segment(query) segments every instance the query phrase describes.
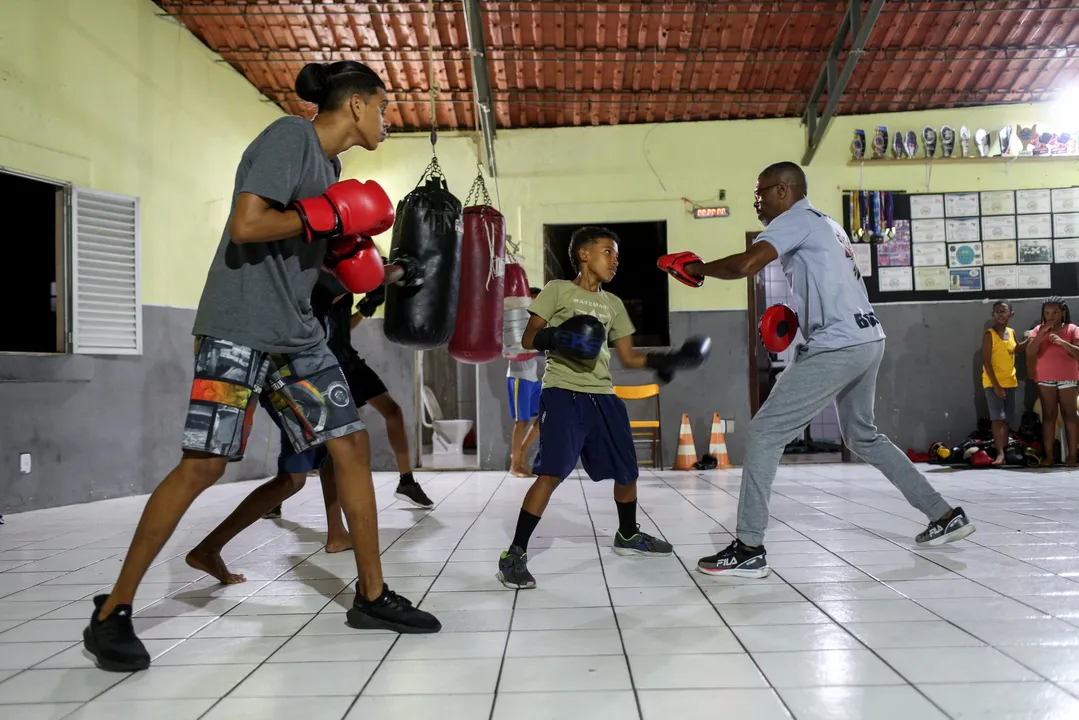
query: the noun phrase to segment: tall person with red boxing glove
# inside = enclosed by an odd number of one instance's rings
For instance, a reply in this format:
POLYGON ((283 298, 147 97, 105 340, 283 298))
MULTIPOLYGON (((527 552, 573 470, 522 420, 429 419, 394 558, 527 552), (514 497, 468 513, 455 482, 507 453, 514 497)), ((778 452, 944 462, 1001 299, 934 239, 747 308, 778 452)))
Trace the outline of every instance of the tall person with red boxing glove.
POLYGON ((771 489, 784 448, 827 405, 834 401, 846 447, 880 471, 928 521, 928 527, 914 539, 918 546, 935 546, 965 538, 975 530, 962 508, 950 506, 896 446, 875 428, 874 407, 877 374, 884 354, 885 335, 869 301, 849 237, 839 224, 813 207, 807 197, 807 179, 797 163, 782 162, 767 167, 757 178, 754 207, 765 228, 748 251, 706 263, 686 252, 660 258, 658 266, 686 284, 697 286, 707 277, 734 281, 752 277, 778 258, 791 283, 798 322, 807 343, 799 347, 794 361, 784 372, 750 424, 738 509, 736 538, 728 547, 697 562, 702 573, 760 578, 770 574, 763 541, 768 521, 771 489))
MULTIPOLYGON (((353 147, 375 151, 385 134, 386 85, 373 70, 356 61, 306 65, 296 79, 298 96, 319 106, 314 121, 294 116, 277 119, 248 146, 237 168, 231 213, 211 265, 194 324, 196 342, 194 378, 184 430, 181 461, 149 498, 117 581, 109 593, 94 598, 94 609, 83 636, 85 647, 104 670, 129 671, 147 668, 151 658, 132 626, 132 603, 142 578, 194 499, 223 475, 228 462, 242 459, 258 399, 262 398, 294 447, 301 451, 324 444, 338 469, 336 483, 355 552, 358 576, 356 600, 346 615, 352 627, 387 629, 400 632, 438 632, 439 621, 389 589, 383 579, 379 555, 377 511, 371 473, 369 441, 343 373, 308 302, 327 253, 327 238, 341 234, 374 234, 393 223, 384 194, 373 183, 340 182, 340 154, 353 147)), ((288 488, 271 480, 249 496, 237 510, 260 517, 287 496, 288 488)), ((187 563, 224 583, 243 582, 244 575, 230 572, 218 554, 193 551, 187 563)))

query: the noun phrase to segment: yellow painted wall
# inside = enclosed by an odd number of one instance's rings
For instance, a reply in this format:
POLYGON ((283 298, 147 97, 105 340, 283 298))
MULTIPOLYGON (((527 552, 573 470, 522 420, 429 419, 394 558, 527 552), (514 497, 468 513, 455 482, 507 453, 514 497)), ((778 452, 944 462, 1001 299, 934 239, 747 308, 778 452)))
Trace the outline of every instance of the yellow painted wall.
MULTIPOLYGON (((526 270, 533 283, 542 282, 542 227, 548 223, 603 222, 667 220, 669 249, 690 249, 708 260, 743 249, 746 232, 761 229, 752 210, 752 194, 757 173, 770 163, 782 160, 801 161, 806 132, 796 119, 499 131, 496 141, 501 209, 507 217, 510 234, 523 245, 526 270), (725 219, 693 220, 681 198, 713 204, 722 187, 733 215, 725 219)), ((844 118, 836 119, 807 171, 812 202, 824 211, 841 219, 841 190, 859 188, 859 168, 850 166, 849 145, 855 128, 865 129, 869 137, 877 124, 919 133, 926 124, 979 127, 995 132, 1006 124, 1060 122, 1059 110, 1052 105, 1025 105, 844 118)), ((934 162, 928 187, 935 191, 963 191, 1079 185, 1079 160, 1014 163, 1009 169, 1003 162, 985 164, 934 162)), ((413 188, 431 156, 427 134, 393 137, 374 154, 353 151, 345 156, 345 175, 378 179, 396 200, 413 188)), ((438 139, 438 157, 454 193, 463 201, 476 174, 477 147, 472 137, 446 134, 438 139)), ((739 309, 745 307, 745 284, 711 281, 698 291, 670 281, 672 310, 739 309)), ((909 165, 865 166, 860 178, 864 189, 919 191, 927 190, 926 162, 912 160, 909 165)), ((378 240, 388 246, 389 234, 378 240)), ((493 196, 495 183, 487 180, 493 196)))
MULTIPOLYGON (((0 166, 143 199, 143 302, 194 308, 228 211, 236 165, 246 144, 281 112, 183 28, 163 17, 151 0, 26 0, 0 3, 0 166)), ((670 248, 694 250, 707 260, 742 248, 746 231, 759 229, 750 205, 756 172, 773 161, 801 158, 805 132, 796 119, 500 131, 496 141, 499 170, 498 190, 511 235, 522 244, 530 279, 542 282, 542 225, 549 223, 667 220, 670 248), (692 220, 681 197, 707 203, 723 187, 733 214, 728 219, 692 220)), ((924 124, 998 128, 1003 124, 1056 121, 1052 106, 1015 106, 837 119, 808 171, 813 202, 828 213, 840 214, 840 190, 859 186, 859 168, 848 166, 850 138, 855 126, 870 132, 876 124, 919 131, 924 124)), ((944 164, 934 163, 931 189, 949 191, 1079 185, 1079 162, 1017 163, 1008 170, 1002 165, 944 164)), ((354 150, 344 156, 346 176, 378 179, 396 200, 414 187, 431 154, 426 134, 392 136, 375 154, 354 150)), ((471 136, 443 134, 438 144, 439 158, 454 191, 463 201, 476 174, 477 146, 471 136)), ((671 282, 672 310, 744 308, 743 284, 711 282, 698 291, 671 282)), ((927 188, 924 161, 906 167, 866 165, 862 178, 864 188, 917 191, 927 188)), ((385 248, 389 233, 377 239, 385 248)))
POLYGON ((5 0, 0 3, 0 166, 98 189, 142 198, 143 298, 144 303, 196 307, 207 270, 229 210, 235 167, 245 147, 264 127, 282 114, 233 69, 219 62, 187 29, 157 15, 160 11, 150 0, 5 0))

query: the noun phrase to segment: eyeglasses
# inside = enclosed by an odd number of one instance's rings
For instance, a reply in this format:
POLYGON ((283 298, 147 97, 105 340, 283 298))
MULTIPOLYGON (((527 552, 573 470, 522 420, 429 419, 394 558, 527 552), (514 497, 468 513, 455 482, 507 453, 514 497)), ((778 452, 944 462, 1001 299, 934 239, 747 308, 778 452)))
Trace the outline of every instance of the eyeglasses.
POLYGON ((756 189, 754 192, 754 198, 758 201, 762 199, 762 193, 770 189, 777 187, 784 183, 776 183, 771 185, 756 189))

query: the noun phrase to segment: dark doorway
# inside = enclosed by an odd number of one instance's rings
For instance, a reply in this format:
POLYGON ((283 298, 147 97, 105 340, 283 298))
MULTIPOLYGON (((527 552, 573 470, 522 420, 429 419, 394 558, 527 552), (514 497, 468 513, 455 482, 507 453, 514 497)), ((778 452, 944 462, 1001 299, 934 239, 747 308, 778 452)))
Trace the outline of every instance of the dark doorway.
MULTIPOLYGON (((656 260, 667 252, 666 221, 626 223, 601 223, 602 227, 608 228, 620 238, 618 274, 605 288, 622 300, 635 327, 634 345, 638 347, 666 347, 670 344, 668 276, 656 268, 656 260)), ((568 253, 569 243, 573 232, 587 224, 544 225, 544 282, 559 279, 572 280, 576 275, 568 253)))
POLYGON ((5 331, 0 334, 0 352, 43 353, 57 353, 66 351, 63 255, 65 187, 11 173, 0 172, 0 197, 5 198, 7 207, 18 212, 6 212, 6 227, 4 232, 6 259, 9 268, 16 269, 8 275, 18 280, 6 283, 0 294, 0 301, 8 310, 5 316, 5 331))

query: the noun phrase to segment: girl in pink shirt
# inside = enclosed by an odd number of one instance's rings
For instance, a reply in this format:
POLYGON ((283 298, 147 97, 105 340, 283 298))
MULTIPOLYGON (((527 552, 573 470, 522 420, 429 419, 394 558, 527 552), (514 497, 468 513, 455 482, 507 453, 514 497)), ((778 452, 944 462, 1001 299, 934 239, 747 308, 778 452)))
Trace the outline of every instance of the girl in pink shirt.
POLYGON ((1061 297, 1051 297, 1042 304, 1042 324, 1030 332, 1031 340, 1026 349, 1027 367, 1037 382, 1041 407, 1043 438, 1045 449, 1045 465, 1052 465, 1058 406, 1064 421, 1067 439, 1067 465, 1076 466, 1076 453, 1079 425, 1077 402, 1079 391, 1079 328, 1071 323, 1069 308, 1061 297))

